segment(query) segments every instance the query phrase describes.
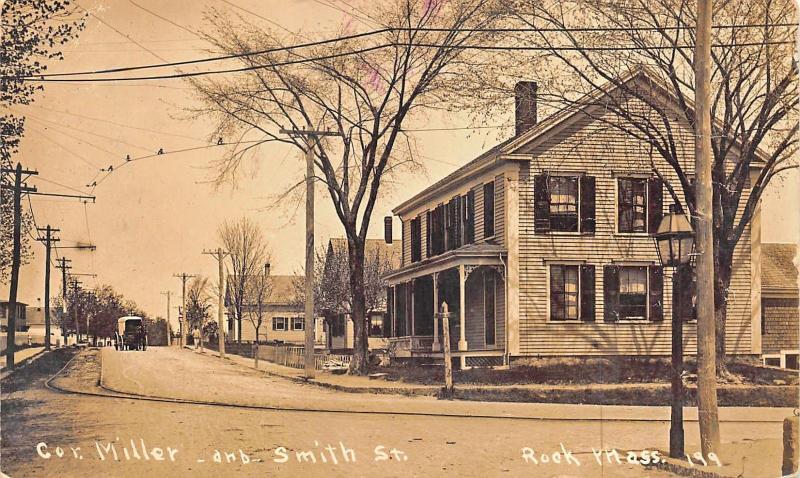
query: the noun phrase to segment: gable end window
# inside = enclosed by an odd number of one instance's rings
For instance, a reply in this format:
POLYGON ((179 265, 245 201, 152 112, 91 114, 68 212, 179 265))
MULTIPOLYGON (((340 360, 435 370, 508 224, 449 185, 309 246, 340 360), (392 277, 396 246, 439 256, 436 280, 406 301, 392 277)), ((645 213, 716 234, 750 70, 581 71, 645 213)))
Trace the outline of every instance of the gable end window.
POLYGON ((617 185, 617 228, 619 233, 655 233, 662 217, 662 194, 662 182, 658 177, 649 179, 641 178, 619 178, 617 185))
POLYGON ((534 177, 534 228, 536 233, 561 232, 579 232, 592 235, 595 231, 595 177, 583 175, 577 176, 540 174, 534 177))
POLYGON ((484 183, 483 189, 484 199, 484 214, 483 218, 484 238, 489 238, 495 235, 495 220, 494 216, 495 210, 495 191, 494 182, 484 183))
POLYGON ((593 265, 562 265, 552 264, 549 269, 550 321, 594 321, 595 309, 594 305, 595 299, 595 269, 593 265))

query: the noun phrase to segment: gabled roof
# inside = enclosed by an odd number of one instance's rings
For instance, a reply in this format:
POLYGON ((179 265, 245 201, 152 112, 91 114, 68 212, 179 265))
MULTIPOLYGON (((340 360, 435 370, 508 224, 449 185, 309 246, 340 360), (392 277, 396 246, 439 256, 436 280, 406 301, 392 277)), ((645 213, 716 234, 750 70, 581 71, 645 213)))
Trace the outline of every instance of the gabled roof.
MULTIPOLYGON (((370 257, 378 254, 382 257, 389 257, 392 270, 399 268, 401 264, 401 257, 399 241, 395 241, 391 244, 387 244, 384 239, 366 239, 365 244, 365 256, 370 257)), ((344 238, 330 238, 330 245, 336 252, 347 252, 347 240, 344 238)))
MULTIPOLYGON (((296 295, 296 281, 302 280, 302 276, 290 275, 270 275, 269 277, 271 290, 266 302, 267 305, 293 305, 297 302, 296 295)), ((226 285, 226 293, 225 302, 227 306, 232 300, 230 290, 237 276, 229 276, 226 285)), ((251 280, 262 277, 264 275, 251 275, 247 277, 251 280)), ((244 306, 250 306, 251 304, 245 302, 244 306)))
POLYGON ((787 292, 788 293, 798 293, 798 270, 795 261, 797 253, 798 245, 791 243, 761 243, 761 257, 762 261, 761 270, 761 282, 763 294, 787 292))
MULTIPOLYGON (((437 191, 444 189, 453 181, 469 175, 503 159, 515 159, 510 156, 518 153, 522 147, 538 138, 543 137, 556 127, 567 122, 577 115, 584 112, 591 107, 602 105, 604 98, 609 98, 621 90, 622 86, 633 82, 644 83, 677 105, 678 101, 669 88, 654 75, 640 68, 619 79, 615 82, 609 81, 599 88, 585 95, 570 105, 554 113, 522 133, 506 140, 493 147, 399 205, 392 212, 399 215, 413 208, 437 191)), ((752 163, 757 164, 763 161, 763 153, 758 149, 757 156, 752 163)), ((694 111, 694 104, 691 100, 687 100, 687 108, 694 111)), ((719 123, 719 119, 714 118, 715 123, 719 123)))

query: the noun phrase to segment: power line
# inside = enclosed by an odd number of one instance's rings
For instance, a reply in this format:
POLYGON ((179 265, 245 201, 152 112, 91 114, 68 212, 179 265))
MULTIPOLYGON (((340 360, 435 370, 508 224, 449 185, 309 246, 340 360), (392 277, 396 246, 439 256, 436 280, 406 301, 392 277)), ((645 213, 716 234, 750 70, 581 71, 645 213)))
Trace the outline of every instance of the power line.
POLYGON ((170 24, 199 38, 202 40, 206 40, 196 32, 189 29, 161 15, 138 4, 132 0, 128 0, 131 4, 140 9, 160 19, 165 22, 170 24))
MULTIPOLYGON (((149 64, 126 67, 76 72, 54 73, 23 77, 23 79, 44 78, 115 73, 158 68, 171 67, 228 60, 294 50, 372 36, 389 32, 409 31, 432 32, 491 33, 534 32, 573 32, 577 33, 585 32, 644 31, 679 30, 688 29, 691 27, 676 26, 659 28, 637 28, 613 27, 603 28, 597 27, 564 29, 560 28, 520 28, 466 29, 388 27, 361 33, 341 36, 334 38, 260 50, 256 51, 224 55, 215 57, 187 60, 176 62, 166 62, 159 64, 149 64)), ((782 27, 797 27, 790 23, 773 24, 720 25, 714 28, 722 29, 745 28, 782 27)), ((479 49, 483 48, 500 49, 517 49, 521 48, 540 50, 563 49, 573 49, 577 47, 497 47, 463 46, 460 48, 479 49)), ((732 46, 753 46, 767 44, 765 41, 751 44, 718 45, 719 47, 732 46)), ((384 48, 409 45, 406 43, 389 43, 383 45, 384 48)), ((656 47, 665 49, 680 48, 694 48, 694 45, 680 46, 656 47)), ((226 0, 220 0, 254 15, 256 14, 231 3, 226 0)), ((616 50, 620 48, 635 49, 641 49, 633 47, 607 47, 616 50)), ((113 29, 127 38, 130 38, 119 30, 113 29)), ((134 41, 140 48, 147 49, 134 41)), ((598 47, 585 47, 590 50, 598 47)), ((419 46, 414 43, 410 46, 419 46)), ((294 34, 290 30, 285 31, 294 34)), ((111 28, 107 23, 102 22, 111 28)))
MULTIPOLYGON (((441 48, 445 45, 436 44, 418 43, 411 44, 394 42, 343 52, 335 53, 308 58, 301 57, 297 59, 271 63, 264 65, 258 65, 227 69, 148 76, 105 78, 87 78, 73 79, 55 78, 51 75, 40 75, 36 77, 23 77, 22 81, 57 83, 86 82, 90 83, 105 82, 174 79, 196 77, 218 74, 236 73, 334 59, 342 57, 366 53, 387 48, 400 47, 441 48)), ((642 47, 578 47, 574 46, 554 47, 508 46, 451 45, 446 47, 456 50, 505 51, 591 51, 610 52, 633 51, 641 51, 642 47)), ((715 48, 729 48, 755 46, 780 45, 794 45, 793 41, 774 41, 772 42, 758 42, 711 45, 715 48)), ((654 50, 694 49, 694 45, 678 45, 674 46, 652 46, 647 49, 654 50)), ((60 76, 80 75, 80 72, 56 74, 60 76)), ((193 60, 194 64, 205 60, 193 60)), ((105 75, 106 71, 101 71, 97 73, 105 75)), ((141 67, 131 67, 136 70, 141 67)), ((157 65, 150 68, 161 67, 157 65)))

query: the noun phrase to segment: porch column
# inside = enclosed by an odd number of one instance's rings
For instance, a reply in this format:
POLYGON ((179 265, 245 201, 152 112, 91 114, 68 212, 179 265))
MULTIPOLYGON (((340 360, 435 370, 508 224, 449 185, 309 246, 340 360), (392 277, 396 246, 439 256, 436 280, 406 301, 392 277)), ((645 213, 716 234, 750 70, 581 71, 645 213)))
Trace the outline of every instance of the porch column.
MULTIPOLYGON (((459 266, 459 289, 460 287, 459 308, 460 334, 458 345, 458 351, 466 351, 468 347, 465 332, 465 317, 466 313, 465 308, 465 288, 466 274, 465 267, 463 264, 459 266)), ((465 356, 461 354, 460 361, 461 369, 466 368, 466 363, 465 356)))
POLYGON ((433 336, 432 351, 436 352, 440 351, 440 346, 438 332, 439 321, 438 314, 438 283, 437 279, 438 273, 434 272, 432 275, 433 281, 433 325, 434 323, 433 336))
POLYGON ((409 336, 413 337, 415 334, 415 304, 416 288, 415 286, 416 280, 412 279, 409 283, 410 288, 411 292, 410 311, 410 325, 409 336))

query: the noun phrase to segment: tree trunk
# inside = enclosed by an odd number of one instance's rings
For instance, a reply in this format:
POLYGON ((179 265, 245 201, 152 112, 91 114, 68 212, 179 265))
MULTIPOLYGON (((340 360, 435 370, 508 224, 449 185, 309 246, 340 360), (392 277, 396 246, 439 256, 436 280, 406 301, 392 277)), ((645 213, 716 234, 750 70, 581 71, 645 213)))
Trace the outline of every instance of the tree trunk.
POLYGON ((356 375, 364 375, 368 373, 368 331, 366 325, 366 303, 364 277, 364 240, 348 238, 348 251, 350 279, 350 290, 352 301, 351 317, 353 321, 354 331, 353 356, 350 367, 350 373, 356 375))
POLYGON ((726 332, 726 320, 728 300, 728 295, 732 272, 733 248, 720 243, 715 252, 714 296, 715 302, 716 368, 718 377, 722 377, 726 374, 727 370, 725 366, 726 356, 726 346, 725 342, 726 332))
POLYGON ((241 345, 242 339, 242 326, 241 328, 242 320, 242 307, 237 305, 236 317, 237 325, 237 343, 241 345))
POLYGON ((259 324, 259 325, 255 327, 255 342, 258 343, 259 343, 259 331, 261 324, 259 324))

